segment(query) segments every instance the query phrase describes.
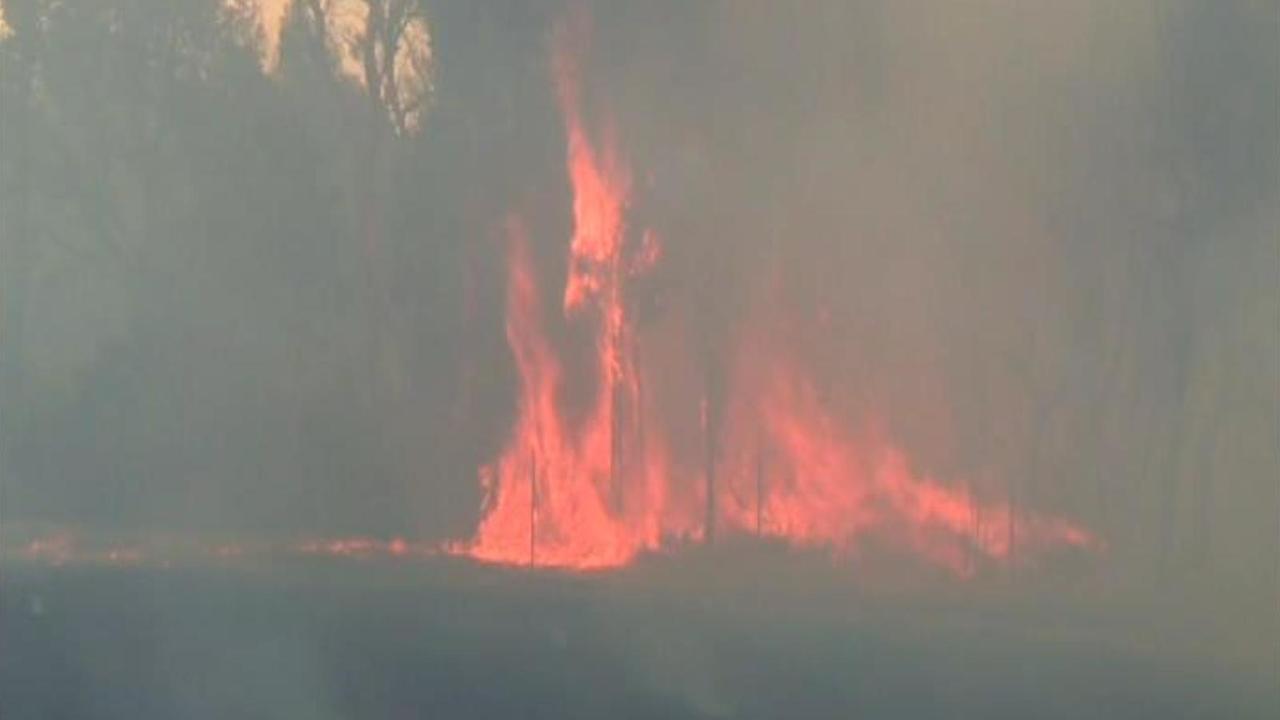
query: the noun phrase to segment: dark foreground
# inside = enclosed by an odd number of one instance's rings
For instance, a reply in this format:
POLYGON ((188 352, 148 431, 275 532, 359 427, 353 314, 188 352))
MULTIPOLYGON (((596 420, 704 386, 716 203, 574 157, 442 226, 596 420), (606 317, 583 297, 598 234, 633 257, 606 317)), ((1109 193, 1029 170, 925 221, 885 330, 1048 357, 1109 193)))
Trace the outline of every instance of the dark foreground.
POLYGON ((185 719, 218 718, 775 718, 1280 718, 1280 683, 1267 653, 1233 649, 1231 638, 1171 614, 1156 620, 1142 605, 1086 611, 1073 604, 948 597, 908 602, 868 599, 833 585, 807 587, 794 575, 753 573, 750 583, 708 582, 700 569, 575 579, 471 567, 453 562, 384 563, 326 559, 250 567, 162 568, 6 567, 0 580, 0 719, 13 720, 71 718, 185 719))

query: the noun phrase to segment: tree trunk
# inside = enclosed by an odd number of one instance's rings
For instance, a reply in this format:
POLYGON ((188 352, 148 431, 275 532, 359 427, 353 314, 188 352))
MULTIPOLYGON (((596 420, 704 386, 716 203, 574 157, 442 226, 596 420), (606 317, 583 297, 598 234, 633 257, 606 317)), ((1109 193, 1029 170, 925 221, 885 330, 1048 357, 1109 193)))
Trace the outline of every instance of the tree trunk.
POLYGON ((24 328, 31 281, 31 237, 30 204, 32 189, 32 157, 29 133, 31 122, 31 75, 34 65, 27 43, 34 41, 27 35, 35 29, 27 26, 18 41, 20 91, 14 103, 16 110, 11 139, 18 152, 14 168, 14 189, 10 196, 10 223, 0 235, 10 238, 9 246, 0 245, 5 257, 0 263, 0 270, 8 275, 0 301, 0 516, 12 501, 8 475, 13 470, 12 439, 27 416, 24 328))

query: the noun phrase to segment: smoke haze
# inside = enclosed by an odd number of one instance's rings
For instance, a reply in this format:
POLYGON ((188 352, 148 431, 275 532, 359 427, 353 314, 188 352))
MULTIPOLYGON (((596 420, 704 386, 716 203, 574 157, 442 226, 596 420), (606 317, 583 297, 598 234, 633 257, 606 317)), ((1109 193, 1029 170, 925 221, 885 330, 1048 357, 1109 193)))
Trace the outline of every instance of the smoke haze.
MULTIPOLYGON (((502 458, 522 424, 522 370, 509 342, 511 225, 518 222, 539 303, 538 323, 562 370, 565 427, 577 427, 595 408, 598 337, 582 317, 561 312, 577 218, 557 37, 572 26, 576 112, 595 152, 614 148, 627 168, 625 243, 638 248, 644 230, 660 241, 662 254, 624 287, 650 407, 646 438, 662 432, 673 518, 631 549, 654 549, 671 534, 701 537, 705 424, 719 429, 724 527, 749 530, 755 450, 755 409, 770 399, 757 381, 783 362, 821 402, 823 422, 901 454, 904 477, 964 499, 978 532, 1005 534, 1009 508, 1028 525, 1061 521, 1091 537, 1086 553, 1048 554, 1012 575, 1068 587, 1100 607, 1119 597, 1193 597, 1232 631, 1208 642, 1224 657, 1249 644, 1241 675, 1276 669, 1280 608, 1280 9, 1273 0, 1020 2, 596 2, 0 0, 0 536, 1 560, 39 536, 194 536, 290 542, 300 537, 403 537, 430 548, 475 538, 490 504, 478 472, 502 458)), ((660 651, 631 610, 607 625, 624 671, 710 716, 740 712, 729 682, 663 666, 660 651)), ((299 659, 303 716, 321 674, 307 643, 266 649, 253 662, 299 659)), ((868 578, 900 559, 878 539, 830 572, 868 578)), ((965 576, 981 588, 1005 588, 1012 548, 965 576)), ((679 662, 705 669, 708 647, 688 639, 679 662)), ((706 574, 751 574, 748 551, 706 574)))

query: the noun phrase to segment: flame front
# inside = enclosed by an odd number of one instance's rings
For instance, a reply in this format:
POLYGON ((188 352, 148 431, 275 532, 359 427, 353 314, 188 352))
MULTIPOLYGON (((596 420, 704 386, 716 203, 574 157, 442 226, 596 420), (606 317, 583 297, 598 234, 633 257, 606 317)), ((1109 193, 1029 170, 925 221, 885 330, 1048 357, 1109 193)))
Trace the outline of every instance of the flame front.
POLYGON ((726 476, 737 481, 720 499, 727 525, 799 546, 824 547, 856 556, 862 540, 874 540, 878 545, 901 548, 960 575, 971 575, 979 559, 1007 560, 1016 544, 1032 550, 1064 546, 1095 548, 1100 544, 1089 533, 1062 519, 1027 512, 1011 517, 1007 502, 980 502, 970 494, 914 472, 906 455, 874 429, 854 434, 825 407, 811 380, 797 370, 801 363, 783 360, 785 353, 761 350, 739 375, 730 414, 728 453, 723 462, 726 476), (754 401, 754 411, 745 405, 749 398, 754 401))
MULTIPOLYGON (((827 406, 800 362, 778 340, 759 337, 769 313, 748 319, 754 337, 744 332, 720 421, 711 422, 707 399, 683 398, 701 417, 698 431, 711 438, 701 474, 678 470, 669 448, 674 435, 657 410, 653 384, 644 382, 635 318, 626 301, 629 281, 652 270, 662 259, 662 245, 653 230, 627 227, 632 178, 607 122, 595 145, 581 114, 580 35, 561 32, 553 64, 567 143, 567 172, 573 195, 573 227, 561 310, 570 322, 590 324, 593 341, 592 377, 569 377, 543 326, 543 308, 526 230, 517 216, 509 219, 505 230, 509 241, 506 335, 520 377, 519 412, 501 456, 479 470, 486 501, 475 537, 449 549, 482 561, 580 570, 625 565, 641 552, 657 550, 675 539, 711 538, 711 522, 717 534, 754 534, 858 556, 865 540, 900 549, 963 575, 972 572, 975 557, 1010 558, 1014 547, 1098 546, 1093 536, 1066 521, 1020 512, 1014 519, 1006 503, 979 503, 972 494, 915 474, 905 454, 878 433, 853 433, 827 406), (562 407, 566 381, 590 383, 593 393, 587 412, 570 416, 562 407)), ((652 368, 651 376, 666 381, 669 368, 652 368)))

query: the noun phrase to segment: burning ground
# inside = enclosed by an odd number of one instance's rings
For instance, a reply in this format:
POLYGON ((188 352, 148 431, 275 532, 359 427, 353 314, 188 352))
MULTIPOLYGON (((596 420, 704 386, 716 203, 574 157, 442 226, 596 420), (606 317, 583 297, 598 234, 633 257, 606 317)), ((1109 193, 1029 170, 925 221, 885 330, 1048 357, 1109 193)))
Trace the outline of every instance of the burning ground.
MULTIPOLYGON (((711 542, 716 534, 750 533, 854 555, 867 538, 910 548, 928 560, 967 575, 981 559, 1011 562, 1019 543, 1032 553, 1056 545, 1101 551, 1103 545, 1086 530, 1066 520, 1015 509, 923 476, 882 431, 852 429, 848 420, 831 413, 806 364, 805 350, 786 330, 819 309, 788 306, 765 276, 755 306, 743 314, 720 356, 706 354, 672 368, 662 364, 663 355, 642 352, 646 344, 667 342, 690 353, 693 339, 676 329, 643 327, 636 313, 644 277, 664 260, 664 237, 635 219, 631 169, 616 142, 616 129, 607 113, 594 133, 584 123, 582 76, 592 28, 578 15, 574 23, 558 25, 553 35, 553 72, 567 139, 566 165, 572 190, 572 227, 563 297, 565 321, 586 325, 590 346, 586 377, 569 375, 545 329, 542 291, 530 259, 530 238, 519 216, 509 218, 504 229, 508 245, 506 337, 519 374, 517 416, 501 456, 480 470, 486 505, 474 540, 453 545, 453 550, 484 561, 584 569, 624 565, 642 551, 656 551, 687 541, 711 542), (697 409, 701 465, 675 450, 667 418, 697 409), (589 400, 575 418, 565 407, 566 385, 586 382, 589 400), (674 378, 674 385, 700 389, 699 400, 668 390, 676 371, 702 365, 701 378, 674 378)), ((666 324, 687 329, 686 307, 676 306, 666 324)), ((876 424, 875 408, 864 408, 854 427, 876 424)))

